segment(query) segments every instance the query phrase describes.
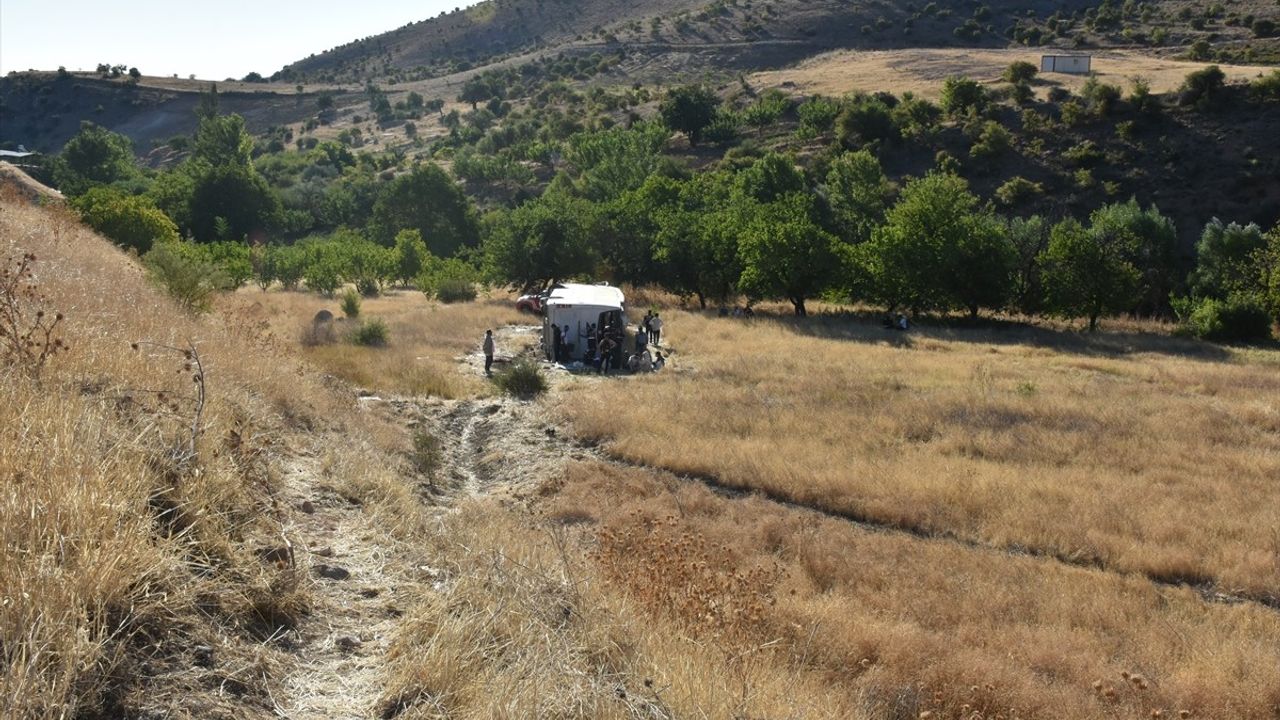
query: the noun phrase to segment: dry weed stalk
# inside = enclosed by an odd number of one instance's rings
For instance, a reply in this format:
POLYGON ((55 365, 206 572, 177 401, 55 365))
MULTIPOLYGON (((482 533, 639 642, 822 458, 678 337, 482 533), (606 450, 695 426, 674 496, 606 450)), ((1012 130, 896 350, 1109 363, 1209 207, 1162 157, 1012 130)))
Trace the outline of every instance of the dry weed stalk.
POLYGON ((175 447, 173 460, 180 466, 186 467, 198 459, 198 441, 202 431, 207 396, 206 371, 198 349, 194 342, 188 341, 185 348, 149 341, 137 341, 132 344, 132 349, 139 352, 144 346, 182 355, 184 363, 176 372, 180 375, 189 375, 192 385, 191 395, 185 395, 179 391, 159 389, 135 389, 131 391, 151 396, 155 402, 149 407, 153 412, 170 414, 190 419, 185 421, 186 432, 182 444, 175 447))
POLYGON ((16 260, 7 257, 0 267, 0 357, 19 367, 34 380, 38 381, 46 363, 54 356, 67 350, 67 346, 58 335, 58 327, 65 317, 57 312, 51 318, 42 307, 49 301, 38 289, 33 268, 37 258, 34 253, 25 253, 16 260))

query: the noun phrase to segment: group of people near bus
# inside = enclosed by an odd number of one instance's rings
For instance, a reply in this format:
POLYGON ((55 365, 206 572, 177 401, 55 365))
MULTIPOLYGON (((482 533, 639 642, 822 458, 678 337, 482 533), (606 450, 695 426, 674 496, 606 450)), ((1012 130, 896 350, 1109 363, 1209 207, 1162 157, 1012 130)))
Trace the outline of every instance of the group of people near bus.
MULTIPOLYGON (((622 368, 635 372, 650 372, 665 368, 666 360, 661 351, 656 349, 660 342, 663 322, 658 313, 649 311, 636 329, 634 348, 629 349, 622 346, 626 341, 625 326, 620 322, 608 319, 599 327, 593 323, 588 324, 582 334, 585 344, 585 350, 582 357, 584 363, 602 374, 622 368)), ((573 356, 573 347, 569 340, 571 336, 569 326, 552 325, 553 360, 559 363, 569 362, 573 356)))

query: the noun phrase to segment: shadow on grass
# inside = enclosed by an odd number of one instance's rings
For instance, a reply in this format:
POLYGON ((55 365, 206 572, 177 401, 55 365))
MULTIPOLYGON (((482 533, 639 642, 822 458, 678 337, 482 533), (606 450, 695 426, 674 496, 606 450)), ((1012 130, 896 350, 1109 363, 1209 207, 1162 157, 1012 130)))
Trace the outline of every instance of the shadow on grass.
MULTIPOLYGON (((1039 326, 1022 321, 1003 319, 980 319, 976 321, 955 316, 923 317, 921 322, 904 332, 882 327, 883 314, 872 311, 845 311, 812 315, 803 319, 787 315, 760 314, 757 319, 771 321, 797 334, 818 338, 910 348, 927 339, 951 342, 997 345, 1024 345, 1084 356, 1115 358, 1151 353, 1217 362, 1230 361, 1234 356, 1227 347, 1197 340, 1150 332, 1106 331, 1091 332, 1039 326)), ((1280 344, 1273 341, 1255 347, 1280 350, 1280 344)))

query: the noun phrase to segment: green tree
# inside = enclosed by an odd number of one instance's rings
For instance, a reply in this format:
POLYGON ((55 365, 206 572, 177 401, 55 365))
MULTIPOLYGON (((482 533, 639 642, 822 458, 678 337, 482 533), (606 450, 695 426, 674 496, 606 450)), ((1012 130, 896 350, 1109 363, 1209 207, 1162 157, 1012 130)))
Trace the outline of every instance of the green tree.
POLYGON ((451 256, 461 248, 477 246, 480 234, 479 222, 476 211, 470 200, 447 174, 435 164, 428 163, 416 166, 412 172, 398 177, 386 186, 373 206, 370 227, 372 237, 380 243, 391 245, 401 230, 416 228, 432 253, 440 258, 451 256))
POLYGON ((664 203, 655 214, 659 229, 654 240, 653 255, 664 285, 683 296, 695 295, 704 308, 708 299, 724 300, 736 288, 742 272, 739 241, 743 226, 754 214, 758 205, 754 199, 735 189, 735 178, 730 174, 722 171, 701 173, 679 186, 677 199, 664 203))
POLYGON ((704 86, 696 85, 688 85, 671 89, 659 107, 660 114, 667 126, 676 131, 684 133, 689 139, 691 145, 696 145, 700 139, 703 132, 714 120, 720 101, 714 92, 704 86))
POLYGON ((946 79, 943 86, 940 102, 942 110, 949 116, 958 117, 974 112, 981 113, 985 108, 988 100, 985 88, 977 81, 964 77, 954 76, 946 79))
POLYGON ((612 200, 625 192, 639 188, 653 172, 658 169, 663 159, 660 153, 667 139, 666 129, 655 123, 641 122, 629 128, 616 127, 601 131, 577 133, 570 137, 563 158, 577 173, 576 187, 583 196, 596 202, 612 200))
POLYGON ((568 195, 552 186, 541 198, 526 203, 510 211, 497 211, 486 217, 486 238, 483 250, 486 274, 494 281, 526 290, 544 287, 552 282, 589 274, 595 266, 596 258, 591 242, 596 221, 594 205, 588 201, 568 195))
POLYGON ((396 277, 402 284, 406 284, 416 279, 422 272, 426 263, 431 259, 430 252, 417 229, 407 229, 399 232, 396 236, 395 242, 396 264, 396 277))
POLYGON ((247 132, 244 120, 241 116, 233 114, 225 116, 213 116, 202 118, 197 129, 195 140, 194 157, 216 167, 229 165, 243 167, 250 166, 254 142, 251 135, 247 132))
POLYGON ((478 104, 487 100, 496 95, 493 88, 484 76, 475 76, 466 82, 457 98, 459 102, 466 102, 471 104, 473 111, 477 109, 478 104))
POLYGON ((1127 202, 1105 205, 1090 215, 1090 232, 1098 236, 1104 245, 1116 248, 1129 263, 1139 271, 1142 280, 1138 302, 1132 309, 1139 312, 1156 313, 1166 310, 1169 297, 1181 275, 1179 271, 1177 234, 1173 222, 1154 206, 1143 210, 1133 198, 1127 202))
POLYGON ((877 158, 867 151, 859 151, 841 155, 832 163, 826 179, 825 192, 831 216, 831 225, 843 241, 852 244, 864 243, 871 239, 874 229, 882 223, 891 189, 890 185, 877 158))
POLYGON ((887 212, 885 224, 876 231, 870 244, 855 257, 866 266, 860 273, 869 285, 863 291, 892 309, 901 305, 917 309, 966 309, 975 317, 981 307, 996 308, 1003 306, 1011 291, 1016 252, 995 218, 979 202, 963 179, 949 174, 933 172, 906 185, 898 202, 887 212))
POLYGON ((778 122, 790 107, 790 103, 785 94, 778 90, 772 89, 761 95, 754 104, 750 105, 743 113, 743 119, 746 124, 756 129, 761 136, 766 128, 778 122))
POLYGON ((1140 271, 1127 258, 1126 248, 1113 236, 1089 231, 1074 219, 1068 219, 1054 226, 1046 249, 1039 258, 1046 292, 1046 306, 1051 313, 1068 318, 1084 316, 1088 318, 1090 331, 1096 330, 1098 318, 1105 314, 1113 314, 1129 309, 1139 296, 1142 277, 1140 271))
POLYGON ((771 202, 745 226, 738 244, 743 267, 740 286, 755 296, 784 298, 792 303, 796 316, 807 316, 806 299, 819 295, 829 287, 840 264, 837 240, 813 221, 813 201, 811 196, 792 192, 771 202))
POLYGON ((847 101, 837 121, 837 136, 844 148, 855 149, 874 142, 891 142, 900 138, 900 133, 893 117, 891 108, 878 97, 860 94, 847 101))
POLYGON ((176 242, 180 239, 177 228, 169 218, 144 197, 127 195, 105 187, 95 187, 73 201, 73 205, 85 223, 120 246, 144 255, 157 242, 176 242))
POLYGON ((139 174, 134 158, 132 142, 126 137, 86 121, 81 123, 80 131, 66 144, 54 165, 53 174, 55 182, 64 193, 71 196, 83 194, 96 185, 104 185, 132 179, 139 174))
POLYGON ((793 157, 775 152, 770 152, 757 160, 750 166, 740 172, 737 177, 737 187, 741 193, 760 203, 769 203, 789 194, 806 192, 807 186, 803 173, 798 167, 793 157))
POLYGON ((194 178, 188 203, 190 230, 195 238, 202 241, 225 240, 240 240, 263 233, 278 222, 281 212, 280 200, 265 180, 250 166, 227 165, 211 166, 196 161, 192 166, 194 178))
POLYGON ((1224 224, 1215 217, 1206 226, 1196 247, 1197 255, 1197 264, 1187 281, 1192 297, 1224 299, 1235 293, 1252 291, 1259 283, 1255 263, 1259 254, 1266 245, 1266 239, 1257 224, 1242 226, 1236 223, 1224 224))

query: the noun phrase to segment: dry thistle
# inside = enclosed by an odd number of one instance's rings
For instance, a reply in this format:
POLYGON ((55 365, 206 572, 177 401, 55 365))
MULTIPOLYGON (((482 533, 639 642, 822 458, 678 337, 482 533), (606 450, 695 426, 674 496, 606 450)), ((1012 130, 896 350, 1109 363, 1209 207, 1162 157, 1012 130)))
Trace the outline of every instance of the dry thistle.
POLYGON ((0 357, 21 368, 34 380, 38 381, 45 364, 53 357, 68 350, 68 346, 57 334, 58 327, 65 317, 57 312, 51 317, 41 306, 47 303, 47 298, 39 292, 33 268, 37 258, 33 253, 26 253, 16 261, 8 258, 0 266, 0 357))

